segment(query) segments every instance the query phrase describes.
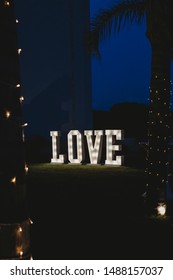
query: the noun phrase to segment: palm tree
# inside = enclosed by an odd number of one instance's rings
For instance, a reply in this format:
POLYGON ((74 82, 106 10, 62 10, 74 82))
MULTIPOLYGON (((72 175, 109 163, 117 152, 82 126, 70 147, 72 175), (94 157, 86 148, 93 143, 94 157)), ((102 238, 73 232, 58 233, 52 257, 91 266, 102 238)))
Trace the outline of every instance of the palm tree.
POLYGON ((147 154, 146 168, 147 176, 146 200, 149 213, 156 212, 158 205, 163 204, 166 208, 166 186, 168 178, 169 166, 169 152, 170 130, 170 68, 173 46, 173 19, 172 15, 173 9, 173 5, 171 0, 120 0, 115 2, 115 6, 103 11, 92 19, 89 41, 90 52, 99 54, 99 44, 101 40, 109 38, 112 31, 119 32, 124 25, 133 23, 140 24, 145 20, 146 24, 146 35, 150 43, 152 51, 150 90, 150 101, 148 121, 148 131, 147 154))
POLYGON ((26 193, 26 187, 25 180, 27 169, 25 162, 25 155, 23 135, 23 131, 22 110, 21 103, 23 99, 21 95, 20 78, 20 72, 19 57, 21 50, 18 46, 17 33, 16 25, 18 24, 18 19, 16 19, 15 14, 13 0, 6 1, 4 0, 0 2, 0 34, 1 38, 0 51, 0 259, 25 258, 29 251, 29 236, 30 220, 28 219, 26 193))

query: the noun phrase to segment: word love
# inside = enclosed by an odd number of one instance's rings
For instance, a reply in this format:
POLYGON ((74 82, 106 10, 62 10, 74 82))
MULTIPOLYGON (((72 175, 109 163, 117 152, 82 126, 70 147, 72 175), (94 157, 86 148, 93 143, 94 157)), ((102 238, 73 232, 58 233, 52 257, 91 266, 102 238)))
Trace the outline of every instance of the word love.
MULTIPOLYGON (((89 130, 85 130, 83 135, 77 130, 72 130, 67 134, 68 158, 69 163, 76 164, 80 164, 85 161, 84 154, 84 135, 86 139, 85 143, 87 143, 88 151, 90 162, 90 164, 97 164, 101 163, 103 140, 104 135, 106 138, 106 156, 105 165, 122 165, 123 156, 116 155, 115 151, 121 151, 122 145, 117 145, 114 143, 118 140, 123 140, 123 130, 112 130, 93 130, 95 131, 89 130)), ((52 156, 51 163, 63 163, 67 162, 66 159, 66 155, 60 153, 60 141, 61 131, 50 131, 50 135, 52 138, 52 156)))

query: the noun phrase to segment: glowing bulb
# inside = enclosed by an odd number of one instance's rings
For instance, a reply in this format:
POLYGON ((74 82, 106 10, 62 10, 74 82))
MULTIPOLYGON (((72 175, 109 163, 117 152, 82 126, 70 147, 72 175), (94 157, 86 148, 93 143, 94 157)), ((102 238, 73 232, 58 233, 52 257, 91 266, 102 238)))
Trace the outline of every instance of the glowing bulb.
POLYGON ((166 205, 163 203, 159 203, 159 205, 157 207, 157 211, 158 215, 164 216, 166 212, 166 205))
POLYGON ((22 97, 21 95, 20 98, 19 97, 21 104, 24 99, 23 95, 22 97))
POLYGON ((10 182, 14 184, 16 183, 16 177, 13 177, 10 182))
POLYGON ((28 123, 25 123, 21 126, 24 127, 28 126, 28 123))
POLYGON ((18 50, 18 54, 19 54, 23 51, 22 50, 20 47, 18 50))
POLYGON ((33 224, 33 222, 29 217, 29 220, 30 224, 33 224))
POLYGON ((10 111, 6 111, 6 118, 8 119, 9 118, 11 114, 10 111))
POLYGON ((16 84, 16 88, 20 88, 20 84, 16 84))
POLYGON ((29 169, 27 165, 25 163, 25 171, 27 174, 29 169))
POLYGON ((6 1, 3 3, 7 6, 11 5, 10 4, 10 2, 8 1, 6 1))
POLYGON ((20 20, 16 19, 16 23, 19 23, 19 21, 20 20))
POLYGON ((22 228, 20 226, 19 228, 19 232, 22 232, 22 228))
POLYGON ((22 258, 23 254, 23 251, 20 251, 20 255, 22 258))

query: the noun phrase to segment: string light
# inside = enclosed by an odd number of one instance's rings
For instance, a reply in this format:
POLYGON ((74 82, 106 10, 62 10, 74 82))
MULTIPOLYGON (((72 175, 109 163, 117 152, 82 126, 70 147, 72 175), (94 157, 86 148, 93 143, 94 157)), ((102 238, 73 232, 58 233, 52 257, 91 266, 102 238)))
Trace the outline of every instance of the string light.
POLYGON ((23 231, 21 225, 18 230, 20 232, 22 232, 23 231))
POLYGON ((20 96, 19 100, 20 98, 20 102, 21 104, 24 100, 24 97, 23 96, 20 96))
POLYGON ((33 222, 30 217, 29 220, 30 224, 33 224, 33 222))
MULTIPOLYGON (((15 79, 16 75, 12 75, 15 73, 10 73, 10 76, 8 78, 8 73, 3 72, 6 78, 0 82, 3 86, 6 94, 6 102, 7 102, 4 106, 2 113, 2 119, 5 125, 9 126, 15 130, 15 129, 19 132, 16 139, 19 138, 17 141, 21 143, 21 149, 22 147, 21 153, 23 153, 23 145, 21 141, 23 130, 21 127, 22 121, 21 115, 22 113, 20 109, 21 108, 21 104, 24 98, 20 92, 21 85, 20 80, 15 79)), ((25 248, 28 243, 29 239, 28 233, 30 224, 34 223, 32 221, 27 219, 27 220, 21 223, 20 222, 14 223, 10 225, 10 230, 12 233, 14 248, 11 249, 14 258, 22 259, 26 252, 27 248, 25 248), (24 226, 26 221, 27 224, 26 227, 24 226)), ((28 168, 24 161, 22 156, 21 161, 21 168, 24 168, 22 173, 19 166, 14 166, 13 162, 9 163, 6 172, 8 173, 3 175, 3 180, 6 182, 7 192, 9 187, 15 191, 19 183, 19 190, 21 185, 22 189, 20 190, 20 194, 24 187, 23 183, 23 176, 26 176, 25 171, 27 174, 28 168)), ((12 6, 12 1, 6 1, 2 0, 3 9, 11 13, 7 15, 5 24, 8 28, 7 27, 6 33, 14 33, 13 29, 18 27, 19 20, 13 16, 14 10, 12 6), (12 18, 13 22, 9 23, 9 18, 12 18)), ((23 49, 17 46, 17 42, 14 38, 10 38, 11 46, 12 50, 15 44, 16 46, 14 52, 15 57, 14 58, 14 63, 17 63, 13 66, 19 71, 19 65, 17 60, 20 59, 19 56, 22 52, 23 55, 23 49)), ((22 212, 24 200, 23 202, 23 197, 21 197, 22 201, 20 202, 23 204, 17 206, 17 202, 13 201, 15 203, 15 207, 20 207, 22 212)), ((4 139, 12 137, 11 132, 9 137, 7 134, 4 139)), ((6 244, 3 245, 8 247, 8 239, 6 244)), ((26 122, 23 126, 27 126, 26 122)), ((6 45, 9 42, 5 42, 6 45)), ((4 69, 8 71, 9 69, 4 69)), ((6 193, 3 194, 6 196, 6 193)))
POLYGON ((13 177, 10 182, 14 184, 16 184, 16 177, 13 177))
POLYGON ((20 47, 18 50, 18 54, 19 54, 23 51, 22 50, 20 47))
POLYGON ((5 1, 4 4, 6 6, 10 6, 10 2, 9 1, 5 1))
POLYGON ((164 216, 166 212, 166 204, 162 203, 159 203, 157 207, 157 211, 158 215, 164 216))
POLYGON ((25 171, 27 175, 29 169, 27 165, 25 163, 25 171))
MULTIPOLYGON (((172 106, 172 102, 169 101, 169 89, 164 85, 165 81, 164 84, 160 85, 162 87, 156 88, 154 83, 150 88, 149 86, 150 96, 149 120, 147 123, 149 124, 148 135, 148 150, 147 154, 148 156, 146 160, 148 168, 144 171, 149 175, 147 185, 149 187, 154 188, 154 182, 158 184, 157 190, 165 188, 167 172, 167 166, 169 165, 169 161, 167 160, 168 156, 169 148, 167 147, 169 138, 171 138, 170 135, 167 135, 170 126, 168 122, 171 115, 168 111, 172 106), (160 129, 160 133, 156 132, 160 129)), ((166 78, 162 78, 161 75, 155 74, 152 78, 159 79, 159 83, 161 80, 166 81, 166 78)), ((157 209, 162 213, 160 214, 165 214, 166 210, 163 205, 158 204, 164 208, 157 209)), ((170 96, 172 96, 172 92, 170 90, 170 96)), ((162 190, 160 195, 162 198, 162 190)))
POLYGON ((11 112, 7 110, 5 114, 6 114, 6 117, 7 119, 10 118, 11 113, 9 113, 11 112))
POLYGON ((28 126, 28 123, 25 123, 21 126, 24 127, 28 126))

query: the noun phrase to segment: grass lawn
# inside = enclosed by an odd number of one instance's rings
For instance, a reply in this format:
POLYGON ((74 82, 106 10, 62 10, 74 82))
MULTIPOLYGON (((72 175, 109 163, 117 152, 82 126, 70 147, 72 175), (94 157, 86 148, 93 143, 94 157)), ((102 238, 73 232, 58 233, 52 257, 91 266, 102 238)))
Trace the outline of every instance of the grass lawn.
POLYGON ((110 191, 111 188, 114 192, 118 189, 123 192, 125 189, 129 190, 129 188, 136 188, 140 191, 143 191, 145 187, 145 174, 143 170, 126 167, 95 166, 89 165, 75 165, 41 164, 30 165, 27 181, 31 189, 37 185, 37 188, 43 188, 43 185, 48 191, 49 187, 58 189, 63 191, 67 189, 71 191, 89 191, 94 192, 103 188, 105 192, 106 191, 110 191))
POLYGON ((31 232, 31 248, 34 259, 158 259, 168 258, 167 246, 173 247, 171 242, 172 236, 172 225, 164 223, 146 222, 144 218, 144 205, 142 195, 145 190, 145 175, 144 170, 127 167, 96 166, 88 165, 79 165, 35 164, 29 166, 29 172, 27 178, 27 186, 29 202, 29 210, 30 216, 34 223, 31 232), (161 252, 165 256, 159 255, 161 252))

